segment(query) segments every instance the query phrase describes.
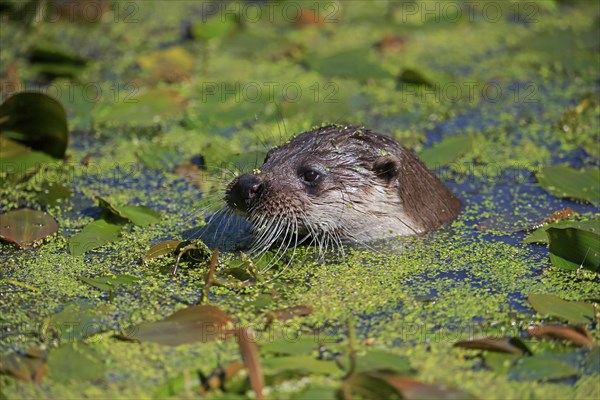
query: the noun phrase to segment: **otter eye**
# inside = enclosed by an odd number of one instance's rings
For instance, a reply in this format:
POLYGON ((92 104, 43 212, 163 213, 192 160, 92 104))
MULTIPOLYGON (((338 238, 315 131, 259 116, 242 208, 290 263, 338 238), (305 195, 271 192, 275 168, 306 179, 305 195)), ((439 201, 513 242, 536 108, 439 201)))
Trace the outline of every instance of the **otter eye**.
POLYGON ((306 182, 310 183, 315 181, 319 178, 319 174, 318 172, 311 169, 312 170, 304 171, 302 174, 302 179, 306 182))

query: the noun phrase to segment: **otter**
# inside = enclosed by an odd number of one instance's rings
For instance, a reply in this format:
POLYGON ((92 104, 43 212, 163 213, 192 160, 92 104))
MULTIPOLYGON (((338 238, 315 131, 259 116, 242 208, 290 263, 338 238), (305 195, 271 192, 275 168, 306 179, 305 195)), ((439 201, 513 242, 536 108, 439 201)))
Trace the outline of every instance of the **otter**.
POLYGON ((256 247, 266 249, 277 241, 286 240, 289 247, 293 236, 296 241, 309 240, 320 245, 366 242, 398 236, 414 235, 433 230, 455 219, 462 204, 425 165, 412 152, 390 137, 361 127, 330 125, 302 133, 286 143, 269 151, 261 168, 237 177, 226 187, 225 200, 230 208, 248 218, 256 232, 256 247))

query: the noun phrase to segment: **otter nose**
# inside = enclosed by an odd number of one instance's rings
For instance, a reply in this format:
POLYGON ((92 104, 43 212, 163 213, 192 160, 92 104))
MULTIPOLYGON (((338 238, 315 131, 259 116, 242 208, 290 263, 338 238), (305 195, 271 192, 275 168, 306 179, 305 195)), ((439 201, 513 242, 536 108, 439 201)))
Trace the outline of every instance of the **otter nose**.
POLYGON ((226 199, 230 206, 242 211, 247 211, 253 199, 254 199, 259 195, 263 188, 263 184, 259 178, 253 174, 248 173, 239 177, 237 180, 227 193, 226 199))

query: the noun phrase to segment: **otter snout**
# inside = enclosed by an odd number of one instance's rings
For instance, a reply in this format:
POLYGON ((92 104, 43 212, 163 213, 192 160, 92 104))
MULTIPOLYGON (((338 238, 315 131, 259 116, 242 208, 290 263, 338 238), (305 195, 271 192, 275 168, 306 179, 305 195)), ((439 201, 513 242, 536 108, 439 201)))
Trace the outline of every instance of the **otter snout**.
POLYGON ((225 198, 229 206, 242 212, 246 213, 253 203, 260 195, 264 186, 260 178, 251 173, 247 173, 242 175, 232 182, 226 193, 225 198))

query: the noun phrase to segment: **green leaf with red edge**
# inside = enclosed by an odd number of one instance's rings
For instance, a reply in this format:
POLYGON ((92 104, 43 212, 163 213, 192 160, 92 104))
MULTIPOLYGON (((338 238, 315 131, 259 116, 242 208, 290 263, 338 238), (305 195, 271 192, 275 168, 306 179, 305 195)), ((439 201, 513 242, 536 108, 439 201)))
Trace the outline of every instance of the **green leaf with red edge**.
POLYGON ((198 342, 207 342, 215 340, 224 339, 230 336, 230 332, 226 329, 228 324, 233 322, 232 318, 227 314, 215 306, 209 305, 195 305, 178 311, 163 320, 152 322, 144 323, 130 329, 133 333, 125 339, 131 339, 158 343, 163 345, 176 346, 183 344, 198 342))
POLYGON ((0 238, 15 244, 24 249, 30 248, 35 242, 43 239, 57 232, 59 227, 55 219, 45 212, 29 209, 18 209, 0 215, 0 238))

